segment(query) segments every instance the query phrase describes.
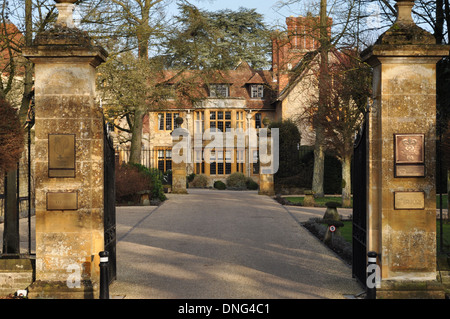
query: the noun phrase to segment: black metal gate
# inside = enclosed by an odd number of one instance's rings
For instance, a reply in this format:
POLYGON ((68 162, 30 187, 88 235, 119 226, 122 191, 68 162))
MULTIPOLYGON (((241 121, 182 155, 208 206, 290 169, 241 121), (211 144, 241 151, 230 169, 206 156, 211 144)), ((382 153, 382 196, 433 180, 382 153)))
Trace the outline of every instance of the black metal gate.
POLYGON ((112 141, 110 140, 105 127, 104 132, 104 246, 106 247, 103 249, 109 253, 109 272, 108 276, 110 283, 116 279, 116 221, 115 198, 115 152, 112 141))
POLYGON ((353 209, 352 244, 353 248, 352 273, 355 278, 363 284, 365 285, 366 279, 367 257, 366 246, 366 211, 367 197, 366 199, 367 183, 366 171, 367 167, 367 152, 366 148, 367 144, 366 137, 366 126, 364 124, 356 140, 354 147, 353 176, 352 175, 353 193, 353 209))
POLYGON ((10 257, 35 258, 35 246, 33 248, 31 218, 34 213, 34 187, 32 183, 32 171, 31 130, 34 124, 34 97, 28 111, 24 128, 27 133, 27 142, 21 158, 17 164, 17 169, 9 172, 5 172, 4 177, 0 182, 0 218, 3 219, 3 234, 0 242, 2 243, 1 248, 0 258, 6 258, 10 257), (27 218, 27 232, 19 232, 19 224, 20 218, 27 218), (27 243, 25 248, 21 243, 27 243), (21 234, 27 237, 21 237, 21 234))

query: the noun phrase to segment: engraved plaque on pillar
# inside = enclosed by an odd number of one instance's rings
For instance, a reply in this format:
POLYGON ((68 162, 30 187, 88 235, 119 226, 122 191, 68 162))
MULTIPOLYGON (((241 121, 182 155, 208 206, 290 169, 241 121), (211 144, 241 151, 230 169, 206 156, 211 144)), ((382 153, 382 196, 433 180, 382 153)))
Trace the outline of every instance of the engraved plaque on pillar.
POLYGON ((415 191, 413 192, 394 192, 394 209, 399 210, 425 210, 425 193, 421 191, 415 191))
POLYGON ((395 134, 395 177, 425 177, 424 142, 424 134, 395 134))
POLYGON ((424 177, 425 175, 425 166, 423 165, 396 165, 396 172, 395 170, 396 177, 424 177))
POLYGON ((47 210, 78 210, 78 196, 77 192, 48 192, 47 195, 47 210))
POLYGON ((66 177, 75 177, 75 134, 49 134, 48 145, 49 143, 48 154, 49 160, 48 167, 48 171, 49 177, 63 178, 66 177))

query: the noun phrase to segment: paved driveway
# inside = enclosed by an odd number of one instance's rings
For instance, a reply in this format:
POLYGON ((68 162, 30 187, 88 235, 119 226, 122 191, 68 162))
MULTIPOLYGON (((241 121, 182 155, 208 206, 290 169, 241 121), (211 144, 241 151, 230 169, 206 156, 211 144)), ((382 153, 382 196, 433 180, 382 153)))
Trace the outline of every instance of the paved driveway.
POLYGON ((297 221, 303 218, 298 208, 289 211, 269 197, 259 195, 255 192, 222 191, 190 189, 188 195, 170 195, 170 199, 158 207, 135 207, 117 208, 117 258, 118 278, 110 287, 110 294, 118 298, 135 299, 185 299, 232 298, 317 299, 328 298, 339 299, 362 292, 363 288, 352 278, 351 268, 300 225, 297 221))

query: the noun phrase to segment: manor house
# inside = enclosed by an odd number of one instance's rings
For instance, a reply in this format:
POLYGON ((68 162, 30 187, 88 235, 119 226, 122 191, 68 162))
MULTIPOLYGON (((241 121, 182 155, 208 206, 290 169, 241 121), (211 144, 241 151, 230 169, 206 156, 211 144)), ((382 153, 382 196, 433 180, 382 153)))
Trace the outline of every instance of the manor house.
MULTIPOLYGON (((301 145, 314 145, 314 135, 311 125, 300 120, 305 106, 317 90, 317 85, 308 75, 317 71, 311 64, 318 58, 317 50, 319 46, 319 18, 310 16, 302 17, 287 17, 287 32, 274 32, 272 45, 273 49, 272 70, 255 70, 245 61, 240 62, 234 70, 217 71, 212 74, 202 74, 201 70, 183 73, 183 83, 189 83, 191 87, 187 89, 191 94, 190 99, 168 99, 166 108, 149 112, 144 118, 142 164, 165 171, 172 169, 172 131, 178 127, 186 128, 193 136, 206 130, 226 132, 232 129, 246 131, 251 128, 257 130, 270 126, 270 122, 288 119, 294 120, 298 124, 302 137, 301 145), (305 68, 305 59, 310 65, 305 68)), ((203 154, 199 149, 192 149, 193 162, 187 166, 187 173, 203 174, 209 177, 211 186, 215 180, 225 180, 227 176, 235 172, 241 172, 258 182, 259 175, 258 149, 247 145, 246 150, 230 149, 211 154, 211 161, 200 160, 203 154)), ((180 79, 174 70, 167 70, 165 74, 164 83, 175 88, 180 79)), ((126 152, 121 152, 121 160, 126 160, 126 152)))

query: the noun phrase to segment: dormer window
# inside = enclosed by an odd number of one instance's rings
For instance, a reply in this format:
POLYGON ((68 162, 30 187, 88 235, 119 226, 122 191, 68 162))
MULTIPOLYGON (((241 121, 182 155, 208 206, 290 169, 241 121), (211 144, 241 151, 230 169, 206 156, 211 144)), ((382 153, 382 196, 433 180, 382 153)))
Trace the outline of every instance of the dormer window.
POLYGON ((263 98, 264 96, 264 86, 259 84, 252 84, 250 87, 251 98, 263 98))
POLYGON ((211 84, 209 87, 209 96, 212 97, 225 98, 229 97, 229 85, 227 84, 211 84))

